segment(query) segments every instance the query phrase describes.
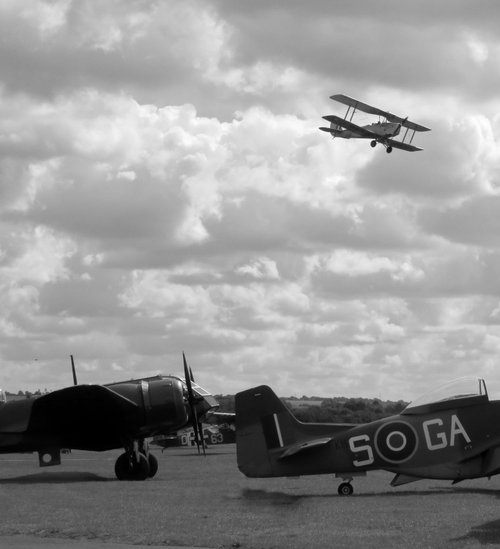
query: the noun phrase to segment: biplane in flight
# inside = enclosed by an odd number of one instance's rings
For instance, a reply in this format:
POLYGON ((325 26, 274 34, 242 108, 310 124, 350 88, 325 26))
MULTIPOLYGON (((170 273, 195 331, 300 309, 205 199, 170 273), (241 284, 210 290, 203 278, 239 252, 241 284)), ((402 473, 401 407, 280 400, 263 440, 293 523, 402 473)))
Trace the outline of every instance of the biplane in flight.
POLYGON ((409 121, 408 117, 402 118, 391 113, 372 106, 342 94, 332 95, 331 99, 347 106, 347 111, 344 118, 334 115, 329 115, 322 117, 330 123, 330 127, 320 127, 319 129, 331 134, 333 138, 338 137, 346 139, 371 139, 370 143, 373 148, 379 143, 385 146, 387 153, 391 153, 394 147, 400 149, 411 152, 423 150, 412 143, 416 132, 423 132, 430 131, 430 128, 409 121), (362 126, 358 125, 352 121, 357 110, 365 113, 378 116, 379 120, 370 124, 362 126), (402 128, 406 128, 401 141, 394 138, 400 134, 402 128))
POLYGON ((367 471, 378 469, 389 471, 395 475, 390 485, 398 486, 424 479, 452 480, 454 484, 463 480, 492 476, 500 473, 500 400, 489 400, 484 379, 462 378, 435 390, 409 404, 400 414, 363 424, 329 423, 303 423, 297 420, 268 386, 260 386, 238 393, 235 398, 237 458, 239 470, 249 477, 280 477, 325 474, 333 474, 343 480, 338 489, 339 495, 350 495, 354 492, 351 483, 354 477, 365 475, 367 471))

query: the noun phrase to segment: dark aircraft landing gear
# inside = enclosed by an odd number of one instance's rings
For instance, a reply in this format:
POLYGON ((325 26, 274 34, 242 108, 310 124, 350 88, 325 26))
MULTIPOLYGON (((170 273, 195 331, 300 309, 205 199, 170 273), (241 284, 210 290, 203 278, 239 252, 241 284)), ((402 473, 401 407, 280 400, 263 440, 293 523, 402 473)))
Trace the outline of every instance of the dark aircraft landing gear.
POLYGON ((148 460, 144 454, 132 455, 127 452, 120 455, 115 464, 115 474, 119 480, 145 480, 149 475, 149 464, 148 460))
POLYGON ((349 496, 353 494, 353 488, 350 482, 343 482, 339 485, 338 490, 338 494, 341 496, 349 496))
POLYGON ((372 140, 370 143, 371 147, 373 148, 377 145, 377 141, 376 140, 372 140))
POLYGON ((117 458, 115 465, 115 471, 116 477, 120 480, 144 480, 153 477, 156 473, 158 469, 158 462, 155 456, 149 453, 148 445, 141 441, 135 441, 132 445, 126 448, 126 451, 117 458))
POLYGON ((392 146, 387 146, 386 149, 386 151, 389 155, 392 151, 392 146))
POLYGON ((158 461, 156 457, 152 454, 148 455, 149 470, 148 477, 150 478, 154 477, 158 470, 158 461))

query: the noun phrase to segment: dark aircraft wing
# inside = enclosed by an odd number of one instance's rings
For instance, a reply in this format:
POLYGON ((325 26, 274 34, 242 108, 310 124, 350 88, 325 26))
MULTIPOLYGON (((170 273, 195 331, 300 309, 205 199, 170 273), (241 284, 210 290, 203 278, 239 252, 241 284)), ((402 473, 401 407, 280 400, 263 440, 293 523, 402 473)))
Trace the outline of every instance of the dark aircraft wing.
MULTIPOLYGON (((371 138, 375 139, 381 137, 376 134, 364 128, 344 119, 334 115, 329 115, 322 117, 327 121, 338 125, 344 128, 352 131, 358 134, 362 137, 371 138)), ((324 131, 331 131, 330 129, 320 128, 324 131)))
POLYGON ((138 404, 105 386, 97 385, 78 385, 55 391, 37 398, 33 405, 30 428, 36 430, 37 428, 53 430, 57 432, 65 432, 69 430, 83 430, 88 431, 113 428, 128 430, 128 426, 133 427, 136 419, 140 416, 142 409, 138 404))

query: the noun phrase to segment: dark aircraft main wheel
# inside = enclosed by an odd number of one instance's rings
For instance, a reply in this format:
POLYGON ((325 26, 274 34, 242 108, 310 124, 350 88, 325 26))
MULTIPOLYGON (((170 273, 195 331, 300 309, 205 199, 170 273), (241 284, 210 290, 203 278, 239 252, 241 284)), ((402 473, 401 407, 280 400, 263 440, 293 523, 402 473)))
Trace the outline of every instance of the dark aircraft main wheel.
POLYGON ((370 143, 370 144, 372 148, 376 146, 377 144, 376 140, 372 140, 370 143))
POLYGON ((339 485, 338 490, 338 494, 342 496, 349 496, 353 494, 353 489, 352 485, 348 482, 344 482, 339 485))
POLYGON ((144 480, 149 477, 150 469, 149 461, 144 454, 139 454, 139 458, 138 461, 133 458, 131 459, 129 454, 126 452, 119 456, 115 464, 115 474, 119 480, 144 480))
POLYGON ((153 477, 154 477, 158 470, 158 461, 156 457, 152 454, 149 454, 148 457, 149 470, 148 477, 152 478, 153 477))
POLYGON ((386 149, 386 151, 389 155, 392 151, 392 146, 388 146, 386 149))

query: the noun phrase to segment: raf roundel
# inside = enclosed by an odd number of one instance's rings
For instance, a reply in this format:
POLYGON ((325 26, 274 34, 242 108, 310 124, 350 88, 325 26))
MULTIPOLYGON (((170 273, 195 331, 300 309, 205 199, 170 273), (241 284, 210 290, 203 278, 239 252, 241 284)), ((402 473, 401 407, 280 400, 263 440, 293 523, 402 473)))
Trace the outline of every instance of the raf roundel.
POLYGON ((408 423, 399 421, 395 421, 382 425, 375 434, 375 445, 377 452, 382 459, 392 463, 400 463, 408 460, 413 456, 417 449, 418 445, 418 437, 414 428, 408 423))

